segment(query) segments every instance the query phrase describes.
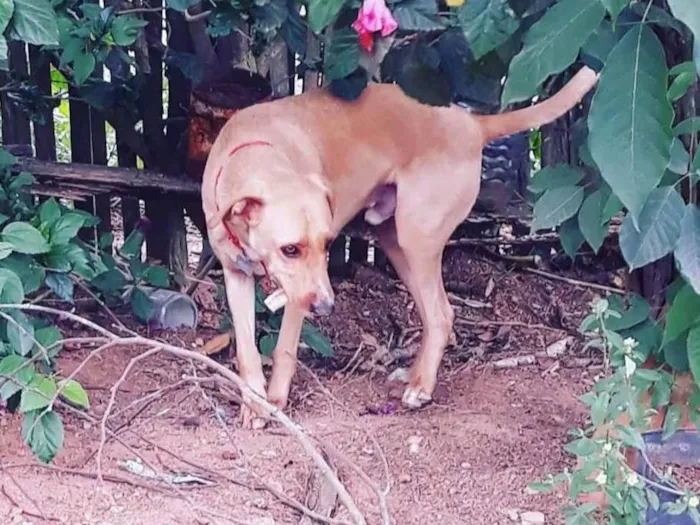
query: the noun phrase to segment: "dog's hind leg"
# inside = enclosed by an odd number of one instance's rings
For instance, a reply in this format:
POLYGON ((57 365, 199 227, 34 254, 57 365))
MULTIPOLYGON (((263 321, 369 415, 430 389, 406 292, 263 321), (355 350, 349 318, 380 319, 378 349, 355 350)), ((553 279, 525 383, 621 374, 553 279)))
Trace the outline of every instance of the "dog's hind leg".
MULTIPOLYGON (((236 347, 236 356, 239 374, 254 391, 265 398, 265 379, 262 367, 262 362, 255 341, 255 283, 254 278, 243 273, 224 268, 224 276, 227 298, 232 316, 236 347)), ((256 416, 256 412, 248 403, 244 395, 244 402, 241 408, 241 420, 244 428, 260 428, 264 427, 264 421, 256 416)))
POLYGON ((402 400, 405 406, 418 408, 431 401, 442 356, 451 338, 454 315, 445 290, 442 274, 442 257, 445 245, 454 230, 472 208, 479 188, 479 157, 477 161, 467 158, 460 165, 454 158, 449 162, 444 162, 440 159, 410 166, 408 171, 402 174, 398 183, 398 199, 394 223, 393 238, 391 230, 380 231, 379 240, 414 299, 423 324, 423 331, 420 350, 412 366, 408 384, 402 400), (440 173, 440 179, 436 181, 435 173, 440 173))
POLYGON ((292 303, 287 303, 283 315, 282 323, 276 347, 273 354, 273 369, 268 388, 268 400, 282 410, 287 404, 291 383, 296 371, 298 347, 303 324, 306 314, 303 309, 292 303))

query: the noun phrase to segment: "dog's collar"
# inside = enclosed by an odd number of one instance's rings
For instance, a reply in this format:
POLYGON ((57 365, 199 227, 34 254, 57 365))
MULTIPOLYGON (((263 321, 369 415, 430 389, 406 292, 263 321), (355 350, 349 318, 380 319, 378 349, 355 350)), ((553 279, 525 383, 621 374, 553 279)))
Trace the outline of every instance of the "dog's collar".
MULTIPOLYGON (((253 276, 253 271, 254 265, 258 262, 262 265, 265 272, 267 274, 266 266, 261 261, 257 261, 250 257, 249 252, 245 247, 237 235, 231 230, 229 225, 225 221, 221 221, 226 231, 229 241, 237 247, 241 253, 237 257, 235 264, 239 270, 249 276, 253 276)), ((256 140, 239 144, 230 151, 227 157, 228 160, 240 151, 248 147, 257 146, 272 146, 268 141, 256 140)), ((216 199, 218 183, 223 172, 224 164, 219 167, 215 181, 214 190, 216 208, 219 212, 219 207, 218 200, 216 199)))

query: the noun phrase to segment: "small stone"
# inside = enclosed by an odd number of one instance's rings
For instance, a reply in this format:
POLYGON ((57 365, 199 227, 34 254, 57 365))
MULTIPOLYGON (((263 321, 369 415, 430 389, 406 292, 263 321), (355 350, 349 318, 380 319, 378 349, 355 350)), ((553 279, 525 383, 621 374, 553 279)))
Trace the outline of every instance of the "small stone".
POLYGON ((195 339, 195 345, 199 347, 202 347, 204 344, 204 340, 201 338, 199 337, 195 339))
POLYGON ((420 451, 420 445, 423 440, 423 438, 419 436, 412 436, 408 438, 407 442, 409 446, 409 454, 413 455, 417 455, 420 451))
POLYGON ((370 456, 374 455, 374 449, 370 447, 365 447, 362 449, 362 453, 368 456, 370 456))
POLYGON ((257 508, 262 510, 266 510, 268 507, 267 503, 264 498, 258 498, 252 501, 252 505, 257 508))
POLYGON ((543 513, 539 512, 526 512, 521 515, 521 525, 545 525, 545 517, 543 513))
POLYGON ((412 479, 410 475, 408 474, 401 474, 398 478, 398 482, 401 484, 406 484, 410 483, 412 479))
POLYGON ((528 486, 523 491, 525 495, 531 496, 538 495, 539 493, 530 487, 528 486))
POLYGON ((221 454, 222 459, 229 461, 233 461, 237 459, 237 455, 235 451, 223 451, 221 454))
POLYGON ((390 382, 398 382, 406 384, 409 380, 409 371, 405 368, 399 367, 392 372, 386 379, 390 382))
POLYGON ((465 461, 466 462, 462 462, 460 465, 461 468, 467 470, 465 469, 469 469, 473 466, 470 463, 465 461))
POLYGON ((265 450, 264 450, 259 454, 263 457, 267 459, 271 459, 277 457, 277 455, 276 451, 269 449, 265 450))
POLYGON ((520 512, 519 509, 515 508, 504 509, 504 513, 512 522, 517 522, 520 516, 520 512))

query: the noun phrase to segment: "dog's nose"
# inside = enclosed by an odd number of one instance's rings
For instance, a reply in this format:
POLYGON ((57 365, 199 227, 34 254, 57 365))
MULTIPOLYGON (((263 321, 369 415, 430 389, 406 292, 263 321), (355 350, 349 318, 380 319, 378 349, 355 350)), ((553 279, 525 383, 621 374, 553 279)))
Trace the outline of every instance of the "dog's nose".
POLYGON ((334 301, 330 300, 322 300, 313 303, 310 310, 314 314, 324 316, 330 315, 333 311, 334 307, 334 301))

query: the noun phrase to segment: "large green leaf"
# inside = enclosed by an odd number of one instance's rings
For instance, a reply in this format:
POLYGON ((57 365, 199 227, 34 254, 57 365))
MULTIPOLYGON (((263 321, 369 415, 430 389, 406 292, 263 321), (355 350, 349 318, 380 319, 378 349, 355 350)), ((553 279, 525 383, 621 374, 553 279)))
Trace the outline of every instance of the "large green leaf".
POLYGON ((700 385, 700 326, 695 326, 689 333, 687 341, 688 355, 689 365, 692 373, 695 380, 696 384, 700 385))
POLYGON ((533 232, 540 230, 558 226, 578 212, 584 197, 584 189, 579 186, 567 186, 549 190, 540 197, 535 205, 533 212, 534 216, 532 227, 533 232))
POLYGON ((678 338, 685 333, 692 327, 700 323, 700 296, 691 287, 686 284, 675 296, 666 315, 662 346, 665 346, 678 338))
POLYGON ((165 5, 169 8, 179 11, 183 12, 187 10, 188 8, 193 6, 200 2, 200 0, 166 0, 165 5))
POLYGON ((669 163, 672 138, 671 125, 673 118, 673 109, 666 95, 668 73, 663 48, 657 37, 650 29, 641 26, 629 30, 611 53, 603 70, 592 104, 588 123, 590 152, 603 177, 630 212, 635 225, 649 195, 659 183, 669 163))
POLYGON ((27 358, 15 354, 11 354, 0 361, 0 399, 6 401, 29 384, 33 380, 35 373, 35 369, 33 365, 29 363, 27 358))
POLYGON ((89 398, 87 393, 81 384, 74 380, 70 379, 68 380, 64 380, 59 383, 59 388, 61 391, 61 397, 78 406, 88 409, 90 408, 89 398))
POLYGON ((357 33, 351 29, 342 29, 334 32, 333 36, 328 44, 325 60, 325 74, 328 80, 334 80, 346 77, 355 71, 359 67, 360 52, 359 41, 357 33))
POLYGON ((345 0, 310 0, 308 4, 308 14, 309 24, 311 28, 315 33, 319 33, 325 28, 336 20, 345 3, 345 0))
POLYGON ((39 254, 46 253, 51 249, 49 244, 38 230, 28 223, 24 222, 13 222, 5 226, 2 232, 2 237, 3 241, 11 244, 16 252, 24 254, 39 254))
POLYGON ((681 224, 680 236, 674 252, 674 254, 682 275, 693 288, 697 294, 700 294, 700 210, 695 204, 689 204, 686 208, 681 224))
POLYGON ((433 0, 405 0, 396 6, 392 14, 397 22, 400 29, 406 31, 433 31, 443 29, 444 25, 440 20, 438 13, 438 4, 433 0))
POLYGON ((683 373, 689 371, 690 367, 688 349, 688 329, 681 336, 665 345, 663 348, 663 358, 673 369, 675 371, 683 373))
POLYGON ((51 229, 50 237, 52 246, 67 244, 76 237, 79 231, 84 225, 86 221, 83 215, 75 213, 68 213, 56 220, 56 221, 51 229))
POLYGON ((458 21, 470 46, 475 59, 479 59, 502 44, 516 32, 520 25, 518 20, 513 10, 510 6, 508 0, 469 0, 460 7, 457 13, 458 21))
POLYGON ((681 230, 681 222, 685 211, 683 199, 672 185, 652 191, 639 216, 637 229, 630 214, 626 217, 620 229, 619 242, 623 255, 631 269, 639 268, 657 260, 673 251, 678 241, 681 230))
POLYGON ((8 342, 15 353, 25 356, 30 353, 35 344, 35 338, 34 336, 35 330, 33 325, 25 314, 17 309, 8 313, 13 320, 7 320, 7 324, 6 333, 8 342))
POLYGON ((14 4, 13 0, 2 0, 0 3, 0 69, 5 71, 9 70, 8 56, 9 50, 6 38, 5 38, 4 33, 9 24, 14 12, 14 4))
POLYGON ((308 322, 304 322, 301 334, 301 340, 317 353, 324 357, 333 357, 333 349, 329 340, 314 326, 308 322))
POLYGON ((696 0, 668 0, 668 4, 676 19, 677 19, 684 23, 693 33, 696 41, 700 40, 700 3, 696 0))
POLYGON ((608 232, 608 219, 603 218, 603 212, 609 196, 609 189, 606 193, 603 189, 599 189, 586 197, 581 206, 578 216, 578 221, 582 234, 595 253, 597 253, 602 245, 608 232))
POLYGON ((64 439, 64 427, 59 415, 53 411, 45 412, 41 410, 37 410, 26 414, 22 426, 22 437, 33 452, 42 462, 47 463, 51 462, 63 445, 64 439))
POLYGON ((57 16, 48 0, 14 0, 14 14, 9 28, 12 37, 23 41, 30 44, 40 45, 57 46, 59 43, 59 31, 57 21, 57 16))
POLYGON ((561 224, 559 231, 560 241, 565 253, 573 259, 581 246, 585 240, 578 223, 578 218, 574 216, 561 224))
POLYGON ((23 389, 20 405, 20 411, 24 413, 45 408, 49 406, 54 396, 57 392, 57 386, 55 380, 49 377, 37 374, 25 389, 23 389))
POLYGON ((534 193, 540 193, 557 188, 575 185, 583 179, 585 175, 585 171, 566 164, 556 164, 558 165, 548 166, 540 170, 530 179, 527 189, 534 193))
POLYGON ((598 27, 605 14, 605 10, 599 0, 562 0, 548 10, 540 20, 532 26, 525 37, 523 48, 510 63, 509 71, 501 101, 505 105, 531 98, 535 95, 540 84, 552 74, 561 72, 574 62, 581 47, 598 27))
POLYGON ((619 15, 629 3, 630 0, 600 0, 610 14, 611 18, 614 23, 619 15))
POLYGON ((4 268, 0 268, 0 302, 7 304, 20 304, 24 302, 25 295, 24 288, 19 276, 11 270, 4 268))

